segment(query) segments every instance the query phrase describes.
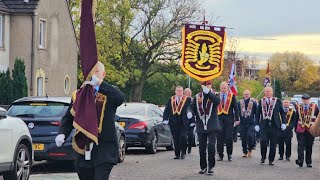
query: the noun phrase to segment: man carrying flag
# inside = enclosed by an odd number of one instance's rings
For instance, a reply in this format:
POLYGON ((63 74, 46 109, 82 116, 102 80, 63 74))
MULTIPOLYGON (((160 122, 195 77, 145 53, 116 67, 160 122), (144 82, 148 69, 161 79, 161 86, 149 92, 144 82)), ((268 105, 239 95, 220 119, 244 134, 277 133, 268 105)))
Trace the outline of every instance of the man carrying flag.
POLYGON ((94 29, 93 16, 92 12, 93 0, 83 0, 81 6, 80 42, 80 50, 82 70, 84 75, 85 81, 79 90, 75 91, 72 96, 71 103, 65 115, 62 119, 59 129, 59 134, 55 140, 58 147, 62 146, 74 127, 76 132, 72 140, 72 146, 76 153, 75 166, 80 180, 103 180, 108 179, 113 166, 118 163, 119 148, 115 126, 115 114, 117 107, 123 103, 124 99, 124 95, 120 90, 102 80, 106 77, 104 64, 98 62, 96 40, 94 29))

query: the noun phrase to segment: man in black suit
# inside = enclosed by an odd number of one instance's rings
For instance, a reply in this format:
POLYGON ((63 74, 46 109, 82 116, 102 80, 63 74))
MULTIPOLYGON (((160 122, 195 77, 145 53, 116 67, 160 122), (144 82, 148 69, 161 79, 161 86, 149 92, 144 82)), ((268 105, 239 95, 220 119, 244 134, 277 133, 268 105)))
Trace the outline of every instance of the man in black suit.
POLYGON ((289 100, 284 100, 283 103, 284 113, 285 111, 286 117, 287 122, 286 127, 287 125, 286 130, 285 130, 280 133, 279 140, 279 156, 280 154, 279 160, 283 160, 284 151, 285 151, 286 159, 286 160, 290 161, 291 153, 291 145, 293 134, 293 129, 296 125, 298 117, 298 114, 296 113, 296 109, 292 103, 291 105, 289 100), (284 150, 285 148, 286 145, 286 151, 284 150))
MULTIPOLYGON (((101 180, 108 179, 113 166, 118 163, 119 149, 118 140, 115 127, 115 113, 117 109, 124 101, 124 94, 120 90, 104 81, 105 74, 104 65, 100 62, 98 62, 98 66, 92 77, 92 81, 86 81, 85 84, 92 85, 95 91, 96 107, 100 102, 105 105, 104 111, 98 111, 97 107, 97 113, 101 113, 102 121, 100 118, 99 126, 100 132, 98 138, 98 144, 93 144, 90 150, 86 149, 89 154, 89 158, 80 152, 78 148, 74 150, 77 151, 76 156, 75 166, 80 180, 101 180)), ((59 134, 55 140, 58 147, 62 146, 74 127, 74 112, 72 112, 73 107, 73 103, 76 99, 76 90, 72 97, 72 101, 65 115, 62 119, 59 129, 59 134)), ((73 147, 75 147, 75 143, 73 140, 73 147)))
POLYGON ((221 130, 218 134, 217 147, 219 155, 219 157, 218 161, 222 161, 224 156, 224 143, 226 144, 228 159, 228 161, 232 161, 233 145, 233 133, 234 125, 238 125, 239 123, 239 115, 236 97, 235 96, 231 91, 228 91, 229 89, 228 83, 224 82, 222 82, 220 86, 220 103, 218 107, 218 116, 220 124, 222 129, 221 130))
POLYGON ((211 88, 212 84, 211 80, 200 83, 203 91, 196 95, 194 99, 188 109, 188 113, 187 115, 189 119, 196 118, 196 130, 198 135, 199 143, 200 165, 201 170, 200 170, 199 174, 203 174, 207 172, 207 174, 212 175, 213 173, 213 169, 215 166, 215 148, 217 132, 221 129, 218 121, 217 108, 220 102, 219 97, 215 95, 211 88), (208 165, 207 162, 207 153, 208 155, 208 165))
POLYGON ((245 90, 243 94, 243 99, 242 99, 238 102, 238 106, 240 117, 240 134, 242 143, 243 153, 243 157, 252 157, 252 152, 254 144, 253 142, 254 140, 254 131, 255 133, 254 126, 255 118, 257 111, 257 105, 255 101, 251 97, 250 99, 251 94, 249 90, 245 90))
POLYGON ((265 163, 266 156, 268 143, 270 142, 269 158, 269 165, 274 165, 274 161, 276 150, 276 146, 278 142, 278 137, 282 128, 283 132, 286 128, 286 115, 283 108, 281 100, 273 96, 273 89, 270 87, 265 87, 264 92, 264 98, 259 101, 259 105, 258 112, 256 118, 256 124, 255 129, 258 133, 261 129, 260 135, 261 141, 260 140, 261 148, 261 159, 260 163, 265 163))
POLYGON ((171 132, 173 137, 175 150, 175 158, 173 159, 185 159, 187 144, 187 132, 190 125, 187 116, 187 109, 191 102, 191 98, 188 97, 183 95, 183 87, 179 86, 178 85, 175 89, 175 96, 170 97, 166 105, 163 116, 163 123, 165 124, 169 124, 171 132))
MULTIPOLYGON (((195 120, 193 117, 190 121, 189 119, 189 126, 187 134, 187 140, 188 138, 187 147, 188 149, 187 150, 188 154, 191 154, 192 148, 193 145, 195 144, 194 139, 194 132, 195 124, 195 120)), ((184 95, 192 99, 192 92, 190 88, 185 88, 184 91, 184 95)))

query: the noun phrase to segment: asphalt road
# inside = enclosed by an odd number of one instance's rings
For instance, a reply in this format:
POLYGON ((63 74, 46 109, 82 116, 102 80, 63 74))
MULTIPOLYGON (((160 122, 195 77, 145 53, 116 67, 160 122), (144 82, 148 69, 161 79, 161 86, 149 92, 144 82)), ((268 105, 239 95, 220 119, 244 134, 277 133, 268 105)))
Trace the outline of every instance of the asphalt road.
MULTIPOLYGON (((296 147, 296 142, 294 139, 291 161, 275 161, 275 166, 264 165, 260 165, 260 151, 259 144, 252 158, 242 158, 241 140, 234 144, 234 149, 233 162, 229 162, 225 161, 216 163, 213 176, 203 175, 198 174, 199 168, 199 161, 198 148, 193 148, 193 152, 187 156, 185 160, 173 160, 173 152, 160 148, 158 153, 155 155, 146 155, 143 149, 129 149, 128 153, 124 162, 114 167, 110 179, 131 180, 162 180, 179 179, 183 180, 204 179, 233 180, 233 179, 242 180, 279 180, 300 180, 304 179, 313 180, 318 180, 320 175, 320 141, 317 139, 314 146, 313 163, 313 168, 306 168, 308 167, 299 168, 294 162, 297 156, 296 147)), ((32 173, 30 180, 76 180, 78 178, 71 163, 51 163, 43 162, 33 166, 32 173)), ((278 160, 278 154, 276 158, 278 160)))

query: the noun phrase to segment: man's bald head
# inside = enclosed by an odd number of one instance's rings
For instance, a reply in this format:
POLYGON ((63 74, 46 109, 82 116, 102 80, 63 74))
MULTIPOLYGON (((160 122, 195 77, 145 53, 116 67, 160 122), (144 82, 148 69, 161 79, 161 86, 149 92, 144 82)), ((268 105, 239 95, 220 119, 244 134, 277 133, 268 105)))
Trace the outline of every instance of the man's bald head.
POLYGON ((264 89, 264 93, 265 97, 270 98, 273 96, 273 91, 272 87, 265 87, 264 89))
POLYGON ((225 92, 226 94, 229 88, 228 83, 226 82, 222 82, 220 86, 220 89, 221 93, 225 94, 225 92))
POLYGON ((104 79, 106 75, 105 71, 105 67, 104 64, 99 61, 98 60, 96 68, 94 72, 94 76, 95 74, 99 79, 103 80, 104 79))
POLYGON ((190 88, 185 88, 184 91, 184 95, 188 97, 191 97, 192 96, 192 92, 190 88))
POLYGON ((251 94, 249 90, 245 90, 243 93, 244 100, 245 99, 249 99, 251 96, 251 94))

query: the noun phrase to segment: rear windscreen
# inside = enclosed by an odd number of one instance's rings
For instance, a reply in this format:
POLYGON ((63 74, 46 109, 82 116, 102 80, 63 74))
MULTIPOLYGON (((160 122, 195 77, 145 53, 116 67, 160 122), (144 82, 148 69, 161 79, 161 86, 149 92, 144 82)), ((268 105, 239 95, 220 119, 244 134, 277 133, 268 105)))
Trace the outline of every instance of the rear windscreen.
POLYGON ((20 102, 22 103, 17 103, 12 105, 9 109, 7 113, 8 116, 10 116, 14 117, 19 116, 24 117, 22 116, 29 117, 60 117, 64 116, 67 110, 69 105, 64 103, 54 102, 20 102))

